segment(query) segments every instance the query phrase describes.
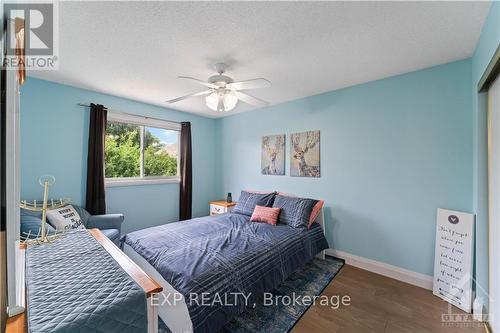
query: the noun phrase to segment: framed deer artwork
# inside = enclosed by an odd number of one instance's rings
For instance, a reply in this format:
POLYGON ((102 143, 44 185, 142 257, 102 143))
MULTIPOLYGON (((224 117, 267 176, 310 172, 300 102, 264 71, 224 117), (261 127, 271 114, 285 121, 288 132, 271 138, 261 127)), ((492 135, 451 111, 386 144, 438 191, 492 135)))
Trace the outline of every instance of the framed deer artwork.
POLYGON ((320 131, 318 130, 291 134, 290 161, 290 175, 297 177, 320 177, 320 131))
POLYGON ((285 175, 285 134, 279 135, 262 136, 261 155, 261 170, 262 174, 267 175, 285 175))

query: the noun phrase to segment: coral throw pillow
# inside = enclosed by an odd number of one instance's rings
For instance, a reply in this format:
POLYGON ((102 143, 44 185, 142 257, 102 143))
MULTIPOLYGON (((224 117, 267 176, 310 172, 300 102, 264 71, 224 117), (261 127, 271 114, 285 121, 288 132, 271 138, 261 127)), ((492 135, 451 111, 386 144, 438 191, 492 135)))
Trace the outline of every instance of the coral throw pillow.
POLYGON ((308 225, 308 229, 311 227, 312 223, 313 223, 320 212, 324 204, 324 200, 319 200, 313 208, 311 212, 309 223, 308 225))
POLYGON ((275 208, 256 205, 252 215, 250 221, 255 222, 264 222, 268 224, 275 225, 276 225, 278 220, 281 208, 275 208))

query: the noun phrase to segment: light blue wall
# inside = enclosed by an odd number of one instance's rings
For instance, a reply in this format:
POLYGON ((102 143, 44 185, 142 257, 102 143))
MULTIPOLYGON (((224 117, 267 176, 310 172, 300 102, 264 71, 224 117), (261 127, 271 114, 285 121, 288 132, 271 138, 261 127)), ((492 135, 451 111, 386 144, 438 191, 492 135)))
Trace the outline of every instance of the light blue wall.
MULTIPOLYGON (((103 94, 31 78, 22 89, 21 130, 22 197, 27 199, 40 198, 42 189, 37 183, 38 176, 48 173, 57 177, 57 184, 51 190, 53 197, 68 196, 76 203, 83 203, 85 192, 88 111, 76 103, 101 103, 117 110, 177 121, 191 121, 193 125, 194 216, 208 214, 207 202, 230 191, 236 194, 242 189, 272 189, 325 199, 328 238, 332 246, 340 250, 430 275, 433 270, 433 262, 436 207, 443 207, 465 211, 476 211, 479 191, 477 158, 473 168, 473 152, 479 154, 479 130, 475 128, 474 143, 472 120, 478 124, 477 115, 472 116, 473 95, 471 86, 474 61, 466 60, 348 88, 218 120, 209 119, 103 94), (262 134, 287 133, 287 162, 289 158, 289 134, 295 131, 321 129, 322 178, 312 179, 260 175, 260 141, 262 134)), ((125 232, 176 220, 178 215, 178 184, 166 184, 112 188, 106 188, 109 212, 123 212, 126 216, 125 232)))
POLYGON ((500 2, 494 1, 490 9, 489 14, 485 23, 475 52, 472 58, 472 86, 473 96, 472 101, 474 141, 474 179, 473 177, 474 189, 473 202, 476 215, 476 281, 480 288, 476 288, 477 294, 487 302, 488 280, 488 194, 487 171, 487 105, 486 94, 477 94, 477 85, 486 68, 500 43, 500 2))
MULTIPOLYGON (((52 197, 70 197, 74 203, 83 204, 85 200, 86 167, 89 114, 88 108, 78 106, 77 103, 99 103, 119 111, 176 121, 190 121, 192 125, 193 159, 193 216, 208 215, 208 201, 213 199, 213 190, 216 185, 215 177, 215 120, 175 111, 99 93, 36 79, 29 77, 21 92, 21 198, 29 200, 42 197, 42 188, 37 181, 40 175, 49 174, 56 176, 56 184, 50 191, 52 197)), ((177 220, 178 216, 179 184, 163 184, 161 185, 150 185, 106 188, 107 212, 123 212, 126 217, 124 229, 128 231, 177 220)))
POLYGON ((331 247, 354 254, 430 275, 433 273, 436 209, 440 207, 472 212, 472 166, 471 61, 465 60, 294 101, 287 103, 224 118, 218 122, 218 140, 223 154, 219 169, 220 193, 234 192, 236 198, 241 189, 277 190, 326 200, 326 214, 327 236, 331 247), (287 133, 286 161, 289 161, 290 133, 321 129, 321 179, 289 177, 289 162, 285 176, 266 176, 260 174, 260 140, 263 135, 287 133))

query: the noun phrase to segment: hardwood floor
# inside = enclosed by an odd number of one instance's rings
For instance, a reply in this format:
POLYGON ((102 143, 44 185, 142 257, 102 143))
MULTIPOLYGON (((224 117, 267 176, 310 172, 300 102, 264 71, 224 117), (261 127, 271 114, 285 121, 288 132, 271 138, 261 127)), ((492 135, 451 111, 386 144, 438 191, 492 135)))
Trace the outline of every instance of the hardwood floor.
MULTIPOLYGON (((329 297, 350 295, 350 305, 333 309, 329 306, 322 306, 317 303, 309 308, 293 329, 291 333, 350 332, 378 332, 397 333, 416 332, 420 333, 437 332, 482 333, 486 332, 483 324, 476 322, 447 326, 442 320, 442 314, 448 314, 448 303, 433 295, 431 291, 414 286, 351 266, 345 265, 334 279, 321 294, 329 297)), ((455 307, 451 307, 453 314, 464 314, 464 312, 455 307)))

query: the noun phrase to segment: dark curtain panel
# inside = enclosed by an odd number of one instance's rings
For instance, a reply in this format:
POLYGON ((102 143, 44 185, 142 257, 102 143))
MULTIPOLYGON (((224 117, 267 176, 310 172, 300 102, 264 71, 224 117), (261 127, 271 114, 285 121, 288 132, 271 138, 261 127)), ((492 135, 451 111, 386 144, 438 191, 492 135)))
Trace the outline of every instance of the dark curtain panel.
POLYGON ((89 135, 88 148, 87 171, 86 207, 86 210, 93 215, 105 214, 106 210, 104 182, 104 154, 105 134, 107 118, 107 112, 103 105, 90 104, 90 116, 89 135))
POLYGON ((181 122, 180 163, 180 193, 179 216, 180 220, 192 219, 192 156, 191 133, 191 122, 181 122))

